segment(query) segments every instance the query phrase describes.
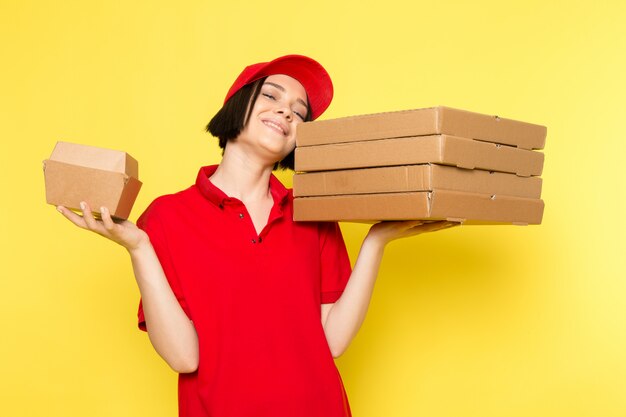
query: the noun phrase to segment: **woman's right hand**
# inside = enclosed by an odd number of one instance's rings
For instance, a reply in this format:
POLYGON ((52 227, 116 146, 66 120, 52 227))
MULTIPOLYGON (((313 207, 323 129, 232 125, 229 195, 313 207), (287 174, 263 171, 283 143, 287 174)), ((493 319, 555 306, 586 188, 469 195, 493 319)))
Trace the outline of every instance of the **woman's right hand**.
POLYGON ((114 222, 107 207, 101 207, 101 216, 102 220, 96 220, 93 216, 89 206, 86 202, 81 202, 82 216, 63 206, 58 206, 57 209, 60 213, 75 225, 83 229, 92 231, 117 243, 124 247, 130 252, 150 242, 147 234, 133 223, 127 220, 114 222))

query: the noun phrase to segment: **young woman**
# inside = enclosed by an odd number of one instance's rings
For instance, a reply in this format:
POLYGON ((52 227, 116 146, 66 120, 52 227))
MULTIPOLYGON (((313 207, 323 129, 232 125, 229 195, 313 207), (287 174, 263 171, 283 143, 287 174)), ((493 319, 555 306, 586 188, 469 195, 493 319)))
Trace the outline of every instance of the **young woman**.
POLYGON ((114 223, 106 207, 101 208, 102 221, 95 220, 87 203, 81 204, 82 217, 63 207, 57 209, 74 224, 115 241, 128 250, 142 299, 139 310, 139 328, 146 330, 156 351, 179 375, 179 416, 192 417, 345 417, 351 414, 341 379, 333 360, 345 351, 365 318, 385 245, 393 239, 450 227, 453 223, 385 222, 372 226, 363 243, 352 271, 338 224, 292 221, 293 195, 271 173, 277 167, 292 168, 297 124, 317 118, 329 105, 334 91, 329 75, 319 63, 304 56, 290 55, 246 67, 227 93, 224 105, 207 127, 224 149, 221 164, 201 168, 194 185, 178 193, 157 198, 134 224, 128 221, 114 223))

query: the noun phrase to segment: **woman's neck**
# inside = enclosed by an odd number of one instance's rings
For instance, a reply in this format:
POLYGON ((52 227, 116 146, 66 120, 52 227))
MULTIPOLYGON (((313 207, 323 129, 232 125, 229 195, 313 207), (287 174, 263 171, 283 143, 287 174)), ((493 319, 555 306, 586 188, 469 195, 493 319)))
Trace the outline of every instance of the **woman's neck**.
POLYGON ((244 202, 251 201, 260 201, 272 198, 269 189, 269 180, 273 169, 273 165, 267 165, 249 158, 244 152, 240 152, 236 147, 227 146, 224 153, 224 156, 217 169, 210 178, 211 182, 230 197, 236 198, 244 202))

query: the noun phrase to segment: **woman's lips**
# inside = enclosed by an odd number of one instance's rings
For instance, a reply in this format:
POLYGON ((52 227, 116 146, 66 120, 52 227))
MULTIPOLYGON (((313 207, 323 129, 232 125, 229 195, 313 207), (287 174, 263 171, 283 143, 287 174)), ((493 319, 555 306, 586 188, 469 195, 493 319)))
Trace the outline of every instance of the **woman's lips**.
POLYGON ((284 136, 287 135, 287 130, 285 126, 281 123, 277 121, 269 119, 263 119, 262 122, 267 126, 284 136))

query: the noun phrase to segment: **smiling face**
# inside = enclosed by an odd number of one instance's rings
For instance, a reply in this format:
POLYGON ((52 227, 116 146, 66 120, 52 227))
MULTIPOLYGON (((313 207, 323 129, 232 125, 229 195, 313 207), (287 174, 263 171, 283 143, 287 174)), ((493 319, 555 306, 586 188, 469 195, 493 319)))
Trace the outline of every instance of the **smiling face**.
POLYGON ((307 118, 307 96, 304 87, 295 79, 286 75, 278 74, 267 77, 255 102, 250 112, 248 122, 233 144, 245 147, 247 151, 257 155, 269 164, 273 164, 281 160, 295 148, 296 126, 307 118))

